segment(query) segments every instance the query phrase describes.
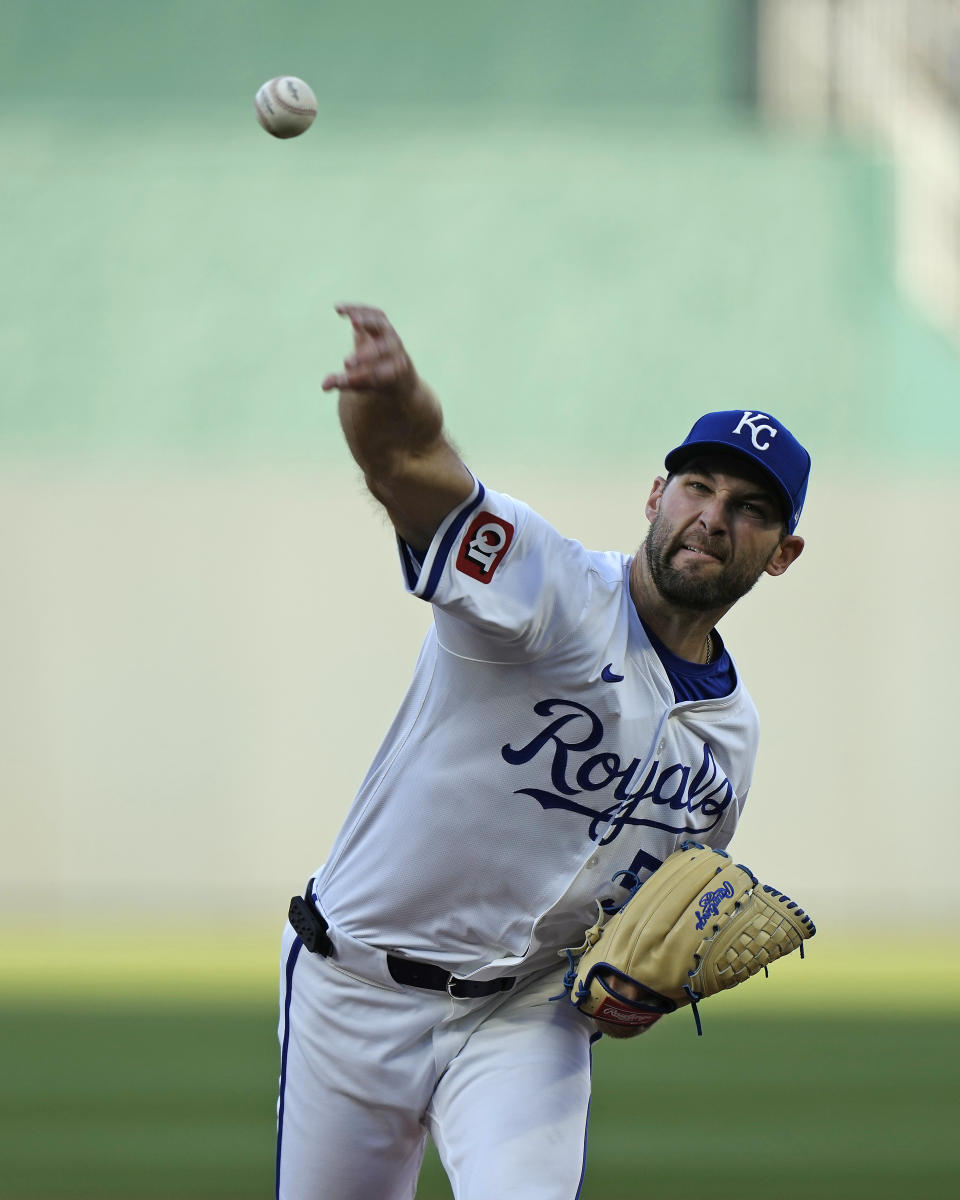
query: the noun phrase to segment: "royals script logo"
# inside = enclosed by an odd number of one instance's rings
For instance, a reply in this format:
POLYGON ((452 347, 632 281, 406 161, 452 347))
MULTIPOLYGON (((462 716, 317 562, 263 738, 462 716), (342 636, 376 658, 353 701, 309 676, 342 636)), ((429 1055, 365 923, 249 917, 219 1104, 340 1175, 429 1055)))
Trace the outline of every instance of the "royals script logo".
POLYGON ((544 810, 560 809, 589 819, 589 837, 603 846, 615 840, 626 826, 646 826, 679 834, 703 834, 714 828, 722 819, 735 793, 732 785, 718 765, 708 743, 703 742, 700 764, 666 763, 654 758, 645 763, 637 756, 625 761, 620 755, 602 747, 605 731, 602 721, 590 708, 575 701, 556 698, 535 703, 534 712, 545 721, 539 731, 523 746, 504 745, 500 753, 508 764, 521 766, 537 760, 548 767, 551 787, 521 787, 514 794, 531 796, 544 810), (598 810, 595 793, 610 801, 598 810))

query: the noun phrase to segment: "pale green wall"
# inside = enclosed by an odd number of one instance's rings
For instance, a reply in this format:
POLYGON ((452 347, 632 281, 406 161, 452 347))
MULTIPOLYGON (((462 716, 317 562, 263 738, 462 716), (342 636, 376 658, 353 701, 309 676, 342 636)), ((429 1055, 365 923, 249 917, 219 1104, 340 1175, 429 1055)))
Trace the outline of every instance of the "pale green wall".
POLYGON ((323 101, 349 108, 414 101, 432 104, 646 104, 702 107, 744 103, 752 89, 752 0, 606 0, 591 5, 575 0, 479 0, 472 4, 452 4, 447 0, 351 0, 350 4, 323 0, 25 0, 5 0, 0 48, 0 96, 21 101, 25 89, 39 85, 52 101, 128 99, 164 108, 179 101, 226 102, 233 89, 254 90, 267 74, 295 73, 311 79, 323 101))
POLYGON ((0 395, 0 454, 25 451, 340 455, 315 385, 346 348, 330 305, 340 298, 363 298, 387 306, 448 404, 466 450, 499 458, 506 449, 496 412, 510 413, 510 447, 521 457, 546 441, 555 455, 610 457, 611 438, 669 440, 705 406, 774 407, 825 458, 956 454, 960 437, 958 353, 924 327, 895 293, 891 267, 894 186, 883 163, 847 145, 776 135, 751 112, 752 3, 747 0, 613 0, 598 6, 514 0, 453 8, 436 0, 253 4, 245 0, 13 0, 5 6, 0 55, 0 341, 7 377, 0 395), (319 92, 320 112, 313 130, 294 142, 274 142, 254 123, 251 96, 262 79, 285 70, 303 73, 319 92))
MULTIPOLYGON (((331 310, 336 299, 363 299, 388 308, 424 371, 449 403, 454 427, 468 449, 502 454, 504 430, 488 414, 509 413, 512 447, 549 442, 553 451, 608 457, 624 435, 670 439, 705 407, 772 407, 822 453, 867 454, 888 440, 905 387, 895 368, 905 350, 904 315, 889 278, 889 180, 867 156, 839 147, 776 139, 741 119, 679 127, 644 114, 533 116, 406 114, 377 118, 321 114, 314 129, 295 143, 273 142, 254 123, 249 95, 241 93, 232 113, 186 125, 174 117, 111 121, 91 129, 77 117, 0 123, 0 138, 19 169, 3 185, 0 214, 17 233, 0 248, 2 274, 15 282, 0 298, 13 385, 0 403, 0 431, 11 444, 160 451, 339 452, 316 383, 347 349, 347 334, 331 310)), ((921 403, 911 394, 913 428, 929 442, 933 414, 948 416, 935 441, 958 435, 957 407, 944 401, 958 378, 934 376, 921 346, 909 352, 925 384, 921 403)))

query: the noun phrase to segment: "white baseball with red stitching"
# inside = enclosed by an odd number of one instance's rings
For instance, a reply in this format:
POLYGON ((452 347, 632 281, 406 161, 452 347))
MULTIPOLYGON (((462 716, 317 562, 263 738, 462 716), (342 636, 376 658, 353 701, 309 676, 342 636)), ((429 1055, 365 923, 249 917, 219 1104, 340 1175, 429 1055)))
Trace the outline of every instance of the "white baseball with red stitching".
POLYGON ((317 114, 317 100, 313 91, 306 82, 296 76, 281 76, 269 80, 258 89, 255 98, 255 111, 260 125, 273 136, 282 139, 295 137, 305 132, 312 124, 317 114))

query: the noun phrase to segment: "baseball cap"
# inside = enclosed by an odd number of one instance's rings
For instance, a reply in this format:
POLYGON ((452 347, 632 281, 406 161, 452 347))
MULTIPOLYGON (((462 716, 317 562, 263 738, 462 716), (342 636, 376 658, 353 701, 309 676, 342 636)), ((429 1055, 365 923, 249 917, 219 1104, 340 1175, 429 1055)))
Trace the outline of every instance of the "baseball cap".
POLYGON ((755 463, 767 476, 782 501, 789 531, 793 533, 800 516, 806 492, 811 460, 808 452, 785 426, 770 414, 748 410, 730 410, 710 413, 699 418, 684 441, 666 455, 665 464, 668 471, 677 471, 687 461, 705 450, 716 450, 740 454, 755 463))

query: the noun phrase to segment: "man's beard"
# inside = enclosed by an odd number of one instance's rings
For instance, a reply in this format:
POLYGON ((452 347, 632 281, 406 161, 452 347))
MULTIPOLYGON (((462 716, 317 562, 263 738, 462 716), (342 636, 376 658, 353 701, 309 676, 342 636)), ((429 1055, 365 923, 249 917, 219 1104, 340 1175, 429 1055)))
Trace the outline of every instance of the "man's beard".
POLYGON ((671 565, 668 561, 680 548, 682 543, 674 543, 675 535, 663 525, 662 516, 658 513, 651 525, 643 547, 652 580, 659 594, 675 607, 688 611, 705 612, 728 608, 750 591, 763 573, 769 557, 736 565, 731 562, 724 563, 720 571, 712 571, 708 578, 689 575, 671 565))

